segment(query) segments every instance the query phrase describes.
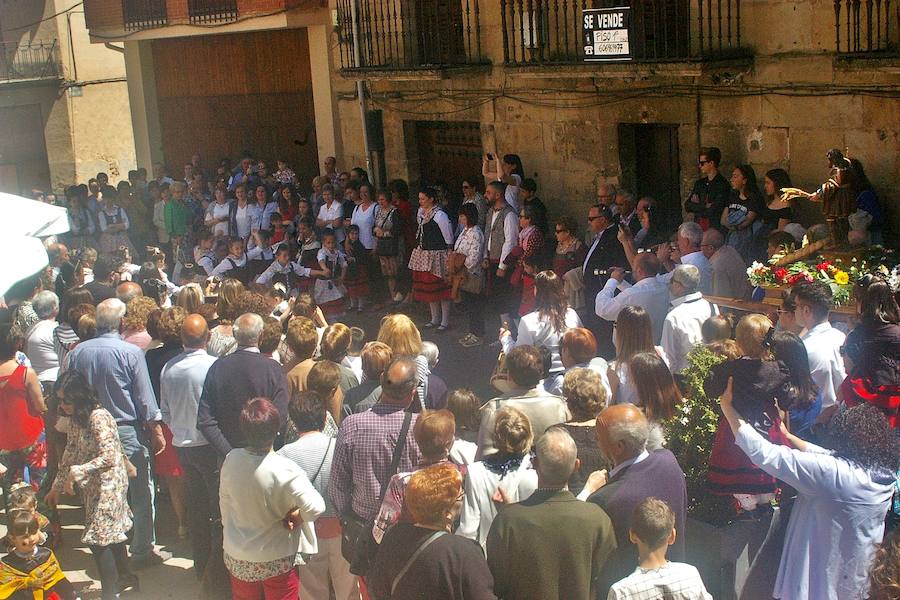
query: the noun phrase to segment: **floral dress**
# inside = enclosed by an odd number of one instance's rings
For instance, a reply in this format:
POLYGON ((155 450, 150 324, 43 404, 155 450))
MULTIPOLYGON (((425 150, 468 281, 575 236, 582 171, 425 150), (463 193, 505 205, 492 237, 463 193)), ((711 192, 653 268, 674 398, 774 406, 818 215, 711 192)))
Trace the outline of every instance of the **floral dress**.
POLYGON ((85 526, 82 542, 89 545, 106 546, 126 541, 126 533, 132 528, 132 515, 127 503, 128 479, 123 451, 115 421, 107 409, 97 408, 90 415, 88 428, 81 427, 74 419, 70 420, 67 444, 52 489, 58 493, 62 493, 65 480, 71 471, 84 502, 85 512, 85 526))

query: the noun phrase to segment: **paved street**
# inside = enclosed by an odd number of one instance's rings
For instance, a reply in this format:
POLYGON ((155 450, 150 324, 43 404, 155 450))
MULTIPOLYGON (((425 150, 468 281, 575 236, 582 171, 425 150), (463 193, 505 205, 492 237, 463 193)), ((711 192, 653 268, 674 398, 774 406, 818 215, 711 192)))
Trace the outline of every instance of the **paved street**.
MULTIPOLYGON (((173 514, 167 496, 158 497, 157 536, 159 548, 173 553, 174 557, 165 563, 139 572, 141 591, 123 594, 123 599, 160 600, 199 598, 199 590, 191 570, 190 541, 178 539, 173 514)), ((483 401, 491 398, 489 378, 500 348, 488 345, 472 348, 462 348, 457 341, 465 332, 466 316, 457 311, 451 315, 451 330, 442 334, 426 330, 422 338, 436 342, 441 350, 440 362, 435 372, 447 381, 448 388, 471 387, 483 401)), ((100 596, 99 582, 92 580, 98 575, 89 549, 80 543, 82 515, 80 507, 62 506, 61 511, 64 528, 63 543, 57 550, 58 558, 69 579, 75 584, 82 600, 98 600, 100 596)), ((367 339, 375 339, 381 317, 391 311, 369 311, 362 313, 351 313, 340 321, 352 326, 360 326, 366 331, 367 339)), ((419 325, 426 320, 427 309, 417 304, 401 308, 419 325)), ((497 318, 486 315, 489 331, 493 334, 497 328, 497 318)), ((5 535, 5 515, 0 523, 0 535, 5 535)))

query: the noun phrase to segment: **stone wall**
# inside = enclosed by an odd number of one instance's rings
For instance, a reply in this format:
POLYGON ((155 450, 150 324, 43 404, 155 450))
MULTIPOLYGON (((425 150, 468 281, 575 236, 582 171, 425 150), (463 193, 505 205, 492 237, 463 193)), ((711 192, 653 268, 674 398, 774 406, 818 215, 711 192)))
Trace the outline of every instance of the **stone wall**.
MULTIPOLYGON (((481 122, 485 150, 495 146, 500 153, 515 152, 521 156, 527 173, 538 181, 540 192, 553 211, 583 217, 600 181, 620 182, 623 174, 619 158, 618 124, 626 123, 654 123, 678 126, 681 196, 685 196, 697 176, 696 153, 701 144, 721 147, 726 179, 736 163, 751 163, 760 179, 769 168, 786 168, 796 186, 814 190, 827 176, 826 150, 835 146, 862 160, 895 226, 900 224, 894 191, 897 182, 900 117, 896 99, 898 90, 897 59, 842 60, 834 56, 834 3, 821 0, 793 2, 742 1, 742 39, 753 51, 753 58, 701 65, 694 63, 644 65, 619 64, 505 68, 499 38, 499 9, 492 3, 482 3, 483 48, 493 66, 437 72, 378 73, 367 76, 371 96, 370 107, 383 110, 387 175, 416 181, 423 177, 410 160, 404 122, 419 120, 481 122), (870 85, 890 86, 892 97, 878 97, 870 93, 870 85)), ((343 145, 338 162, 343 167, 364 164, 360 117, 353 75, 334 75, 343 145)), ((804 212, 807 219, 816 219, 815 210, 804 212)))

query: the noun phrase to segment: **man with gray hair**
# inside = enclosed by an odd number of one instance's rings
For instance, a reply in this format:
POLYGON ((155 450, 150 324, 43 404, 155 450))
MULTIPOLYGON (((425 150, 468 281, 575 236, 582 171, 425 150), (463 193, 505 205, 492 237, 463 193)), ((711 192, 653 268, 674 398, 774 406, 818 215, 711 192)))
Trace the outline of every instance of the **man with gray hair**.
POLYGON ((718 314, 718 308, 706 300, 699 289, 701 277, 699 269, 695 266, 683 264, 677 266, 670 276, 669 287, 672 308, 664 319, 661 341, 661 345, 669 361, 670 370, 674 373, 680 373, 687 365, 687 355, 697 345, 702 343, 701 326, 708 318, 718 314))
POLYGON ((54 292, 45 290, 36 294, 32 300, 32 307, 39 320, 25 333, 24 353, 28 356, 42 386, 47 387, 56 380, 59 370, 59 357, 54 345, 54 332, 58 325, 57 316, 59 312, 59 298, 54 292))
POLYGON ((736 249, 732 246, 725 244, 725 237, 718 229, 709 228, 703 235, 701 246, 701 250, 708 259, 712 274, 712 295, 736 298, 745 298, 749 292, 748 278, 746 272, 747 266, 736 249))
POLYGON ((617 546, 610 518, 605 511, 592 504, 581 502, 568 490, 567 483, 572 473, 580 464, 574 440, 562 426, 552 426, 537 440, 534 464, 538 477, 538 489, 528 498, 501 510, 492 524, 487 540, 486 556, 494 579, 494 591, 499 598, 544 600, 593 599, 599 589, 596 583, 607 559, 617 546))
POLYGON ((619 223, 628 228, 632 236, 636 236, 641 229, 642 225, 636 211, 636 200, 633 193, 624 189, 620 189, 615 196, 615 204, 618 209, 619 223))
POLYGON ((658 257, 667 271, 672 271, 679 264, 685 264, 694 265, 700 271, 700 279, 699 288, 702 293, 708 294, 712 293, 712 273, 709 261, 701 250, 703 230, 696 222, 688 221, 680 225, 677 231, 675 249, 666 244, 661 244, 657 251, 658 257))
POLYGON ((626 543, 633 509, 646 498, 655 497, 665 501, 675 513, 676 540, 669 550, 668 558, 675 561, 684 561, 684 532, 687 498, 685 476, 674 455, 667 448, 648 453, 646 445, 649 434, 649 424, 642 410, 628 403, 607 407, 597 417, 595 427, 596 439, 601 452, 613 467, 607 474, 606 470, 593 473, 579 497, 602 508, 611 519, 619 545, 605 565, 599 587, 603 592, 615 582, 629 574, 638 562, 636 545, 626 543))
MULTIPOLYGON (((282 428, 287 423, 288 385, 286 376, 279 362, 261 354, 258 345, 264 324, 262 317, 254 313, 244 313, 233 322, 233 334, 238 346, 236 351, 219 359, 209 367, 203 386, 197 416, 197 428, 223 460, 231 449, 246 446, 246 440, 240 426, 240 413, 245 403, 251 399, 261 397, 269 399, 280 411, 282 428)), ((280 435, 277 444, 279 448, 282 441, 280 435)))
POLYGON ((121 322, 126 310, 124 303, 112 297, 98 304, 96 315, 97 337, 79 343, 68 356, 67 369, 80 371, 98 395, 101 405, 111 413, 117 423, 119 436, 126 454, 137 470, 137 476, 129 481, 129 503, 134 514, 134 529, 130 549, 134 567, 149 566, 170 558, 172 554, 153 551, 154 536, 153 481, 151 476, 148 444, 152 446, 154 453, 159 454, 166 447, 161 425, 161 415, 151 383, 144 354, 140 348, 123 340, 120 334, 121 322))

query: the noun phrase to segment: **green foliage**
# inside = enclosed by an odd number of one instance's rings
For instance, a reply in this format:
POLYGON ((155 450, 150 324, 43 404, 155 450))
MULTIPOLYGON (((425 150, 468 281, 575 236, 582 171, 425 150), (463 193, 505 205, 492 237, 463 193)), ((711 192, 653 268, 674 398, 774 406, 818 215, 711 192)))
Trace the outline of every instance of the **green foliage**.
POLYGON ((709 494, 706 490, 706 478, 708 467, 708 460, 713 444, 720 414, 716 400, 707 398, 704 389, 704 383, 708 377, 712 366, 724 361, 723 357, 712 352, 704 346, 696 346, 688 356, 688 367, 682 371, 684 400, 677 408, 675 416, 664 423, 668 448, 675 454, 686 476, 689 514, 697 519, 714 524, 725 524, 736 515, 731 498, 709 494))

